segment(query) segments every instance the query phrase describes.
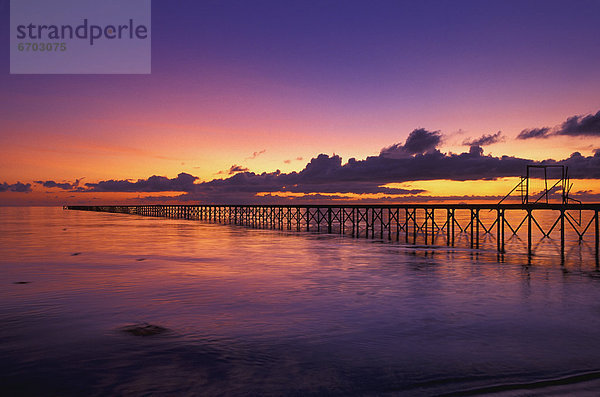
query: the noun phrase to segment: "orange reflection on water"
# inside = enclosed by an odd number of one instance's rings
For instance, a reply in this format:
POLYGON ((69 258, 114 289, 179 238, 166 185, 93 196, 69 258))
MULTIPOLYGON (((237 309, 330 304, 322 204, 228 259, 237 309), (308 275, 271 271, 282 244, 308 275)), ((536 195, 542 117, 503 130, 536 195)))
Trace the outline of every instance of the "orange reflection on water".
MULTIPOLYGON (((322 390, 384 392, 390 384, 402 389, 425 388, 427 395, 501 382, 520 382, 593 370, 600 366, 600 349, 593 343, 600 327, 595 300, 599 278, 584 246, 569 239, 570 261, 561 267, 551 247, 541 247, 530 264, 523 254, 509 252, 502 258, 497 257, 493 235, 482 236, 482 250, 470 250, 467 232, 457 235, 456 247, 446 247, 442 232, 436 236, 436 246, 424 246, 421 234, 416 245, 376 239, 255 229, 202 222, 44 208, 0 208, 0 279, 6 283, 0 291, 0 352, 9 365, 5 371, 8 378, 25 379, 41 372, 60 379, 64 363, 74 363, 67 373, 85 377, 87 387, 105 387, 99 391, 135 390, 138 395, 150 390, 164 394, 188 389, 235 394, 239 387, 267 394, 290 394, 289 382, 313 382, 306 392, 322 390), (157 325, 169 331, 163 335, 141 339, 119 331, 124 326, 143 323, 157 325), (141 382, 150 370, 154 382, 141 382)), ((457 211, 458 221, 464 226, 469 214, 457 211)), ((493 219, 493 213, 481 214, 486 227, 493 219)), ((514 213, 508 221, 517 223, 521 214, 514 213)), ((553 220, 539 217, 543 228, 553 220)), ((516 239, 509 244, 516 247, 523 242, 516 239)))

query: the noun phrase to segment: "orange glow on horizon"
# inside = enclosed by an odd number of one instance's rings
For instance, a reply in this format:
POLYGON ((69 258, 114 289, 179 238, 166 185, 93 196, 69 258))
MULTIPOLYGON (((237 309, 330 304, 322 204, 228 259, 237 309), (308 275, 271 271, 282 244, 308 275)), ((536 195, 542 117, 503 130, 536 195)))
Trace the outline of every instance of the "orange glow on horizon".
MULTIPOLYGON (((468 201, 491 202, 497 202, 514 188, 518 182, 520 178, 512 177, 495 180, 460 181, 442 180, 421 181, 385 184, 380 187, 413 190, 425 190, 421 193, 394 194, 386 193, 333 193, 315 192, 305 193, 285 191, 263 192, 256 193, 256 197, 268 197, 279 198, 286 201, 297 199, 317 200, 321 199, 341 202, 360 201, 382 201, 409 202, 413 201, 448 202, 468 201)), ((150 192, 75 192, 53 188, 45 188, 38 184, 32 184, 32 191, 28 193, 4 192, 0 196, 0 205, 27 205, 104 204, 180 203, 180 196, 187 194, 182 191, 150 192)), ((573 187, 570 193, 572 197, 582 193, 591 194, 600 194, 600 180, 572 179, 573 187)), ((530 197, 536 196, 545 187, 542 179, 531 179, 530 197)), ((515 190, 507 201, 519 199, 519 193, 515 190)), ((194 199, 183 203, 195 204, 202 203, 202 200, 194 199)), ((550 188, 554 181, 549 181, 550 188)))

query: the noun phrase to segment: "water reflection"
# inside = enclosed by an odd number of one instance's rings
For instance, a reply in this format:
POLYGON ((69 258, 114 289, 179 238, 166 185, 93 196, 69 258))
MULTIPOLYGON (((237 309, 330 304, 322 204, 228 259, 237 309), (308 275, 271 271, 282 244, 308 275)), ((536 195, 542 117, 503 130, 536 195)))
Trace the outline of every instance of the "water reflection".
POLYGON ((115 214, 90 213, 49 208, 0 208, 0 317, 3 325, 0 329, 0 370, 3 384, 21 394, 99 395, 126 394, 338 394, 378 394, 392 392, 429 395, 501 384, 523 383, 599 370, 600 350, 594 342, 600 331, 600 306, 597 302, 599 276, 586 245, 572 244, 567 251, 568 261, 561 268, 553 243, 541 242, 534 256, 495 252, 495 241, 482 239, 482 249, 418 246, 335 236, 277 232, 178 220, 157 219, 115 214), (167 330, 145 337, 121 331, 142 324, 167 330))

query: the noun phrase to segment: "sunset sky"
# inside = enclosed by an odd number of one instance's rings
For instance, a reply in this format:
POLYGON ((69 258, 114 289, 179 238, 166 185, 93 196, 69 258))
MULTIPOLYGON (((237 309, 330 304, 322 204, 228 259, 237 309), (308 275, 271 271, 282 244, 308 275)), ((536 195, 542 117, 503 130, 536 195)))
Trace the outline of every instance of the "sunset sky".
MULTIPOLYGON (((152 1, 152 74, 144 75, 9 75, 9 51, 0 53, 0 205, 182 201, 219 203, 304 200, 357 199, 386 201, 496 199, 512 188, 528 163, 550 159, 569 165, 577 198, 600 202, 600 107, 600 1, 170 1, 152 1)), ((9 46, 9 0, 0 0, 2 42, 9 46)))

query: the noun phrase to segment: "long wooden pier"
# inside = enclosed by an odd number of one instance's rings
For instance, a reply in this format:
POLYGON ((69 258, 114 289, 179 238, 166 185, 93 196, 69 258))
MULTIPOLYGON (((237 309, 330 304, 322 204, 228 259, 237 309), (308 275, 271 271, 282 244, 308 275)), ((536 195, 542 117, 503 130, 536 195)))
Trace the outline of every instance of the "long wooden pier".
POLYGON ((64 209, 130 214, 159 217, 196 220, 258 228, 346 234, 355 237, 376 238, 401 241, 408 243, 430 245, 440 244, 439 237, 444 237, 442 245, 455 246, 455 238, 466 234, 470 248, 479 249, 481 236, 493 236, 496 241, 496 250, 500 253, 505 253, 506 237, 517 236, 519 232, 527 234, 527 253, 531 256, 534 252, 533 238, 534 234, 542 238, 560 238, 560 255, 564 261, 566 235, 580 242, 593 237, 596 259, 598 263, 600 244, 599 216, 600 203, 586 204, 462 204, 405 204, 383 205, 124 205, 102 206, 65 206, 64 209), (546 220, 550 215, 553 222, 544 228, 538 220, 543 212, 546 220))

